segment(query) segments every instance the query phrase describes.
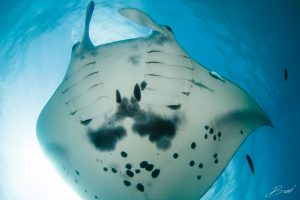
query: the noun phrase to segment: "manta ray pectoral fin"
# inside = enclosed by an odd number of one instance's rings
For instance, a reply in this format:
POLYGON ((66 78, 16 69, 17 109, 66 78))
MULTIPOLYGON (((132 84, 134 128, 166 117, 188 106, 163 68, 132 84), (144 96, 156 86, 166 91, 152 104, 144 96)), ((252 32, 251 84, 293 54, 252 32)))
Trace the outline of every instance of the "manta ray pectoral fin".
POLYGON ((158 24, 149 16, 144 12, 140 10, 133 8, 123 8, 118 10, 119 14, 133 21, 138 24, 146 27, 156 31, 168 37, 170 36, 171 32, 166 29, 165 27, 158 24))
POLYGON ((90 39, 89 32, 90 23, 92 16, 94 8, 94 1, 90 1, 90 2, 86 10, 85 24, 83 38, 81 42, 80 41, 80 46, 78 47, 77 54, 78 54, 94 49, 95 47, 91 41, 90 39))

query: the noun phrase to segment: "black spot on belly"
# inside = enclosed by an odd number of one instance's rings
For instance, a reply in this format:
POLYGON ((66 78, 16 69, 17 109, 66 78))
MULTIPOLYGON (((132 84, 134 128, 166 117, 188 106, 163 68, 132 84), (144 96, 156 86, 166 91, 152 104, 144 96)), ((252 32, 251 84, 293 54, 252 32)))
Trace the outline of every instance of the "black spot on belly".
POLYGON ((116 90, 116 101, 117 103, 121 103, 121 95, 119 91, 120 90, 116 90))
POLYGON ((128 169, 131 169, 132 167, 132 165, 128 163, 124 166, 128 169))
POLYGON ((203 164, 201 162, 199 165, 200 170, 202 167, 203 169, 203 164))
POLYGON ((195 163, 192 159, 192 162, 191 160, 189 164, 192 168, 193 167, 195 163))
POLYGON ((144 192, 144 186, 140 183, 138 183, 136 187, 139 191, 144 192))
POLYGON ((142 56, 136 55, 132 55, 134 56, 130 56, 128 59, 128 63, 129 61, 132 65, 136 65, 139 64, 140 61, 140 57, 142 56))
POLYGON ((133 177, 134 175, 134 173, 130 170, 126 170, 126 174, 130 177, 133 177))
POLYGON ((215 134, 213 137, 213 140, 216 140, 217 138, 215 134))
POLYGON ((196 147, 196 143, 194 141, 191 145, 191 149, 195 149, 196 147))
POLYGON ((148 164, 148 162, 146 161, 142 161, 140 164, 141 169, 142 168, 145 168, 148 164))
POLYGON ((209 133, 212 134, 214 133, 214 129, 212 128, 210 128, 209 133))
POLYGON ((135 84, 134 95, 129 101, 127 98, 123 98, 121 102, 118 106, 118 110, 109 120, 113 125, 126 118, 127 117, 131 118, 135 121, 132 126, 132 131, 142 137, 148 136, 150 142, 155 143, 158 149, 167 150, 171 145, 171 140, 175 137, 177 129, 181 122, 180 117, 176 114, 170 117, 164 117, 150 111, 145 111, 141 109, 138 103, 140 99, 140 89, 138 84, 135 84))
POLYGON ((139 101, 141 100, 141 91, 139 85, 140 84, 136 84, 134 88, 134 96, 138 102, 139 101))
POLYGON ((218 163, 218 159, 215 159, 214 163, 215 162, 216 165, 218 163))
POLYGON ((167 107, 173 110, 177 110, 180 109, 181 105, 182 104, 177 104, 179 105, 167 105, 167 107))
POLYGON ((139 171, 141 170, 137 169, 135 170, 136 174, 139 174, 141 172, 139 171))
POLYGON ((122 157, 126 158, 128 155, 126 152, 122 151, 121 154, 122 157))
POLYGON ((116 127, 102 127, 95 131, 90 129, 87 134, 90 140, 97 149, 103 151, 109 151, 114 150, 119 139, 120 140, 126 135, 126 131, 122 126, 118 126, 116 127))
POLYGON ((114 168, 113 168, 110 170, 114 173, 117 173, 117 170, 114 168))
POLYGON ((205 130, 208 130, 210 128, 208 127, 210 126, 206 125, 204 126, 205 130))
POLYGON ((96 195, 93 197, 96 199, 98 199, 98 196, 96 195))
POLYGON ((91 119, 86 119, 88 120, 84 120, 80 121, 81 124, 85 126, 86 126, 93 120, 91 119))
POLYGON ((221 132, 218 132, 218 137, 221 137, 221 132))
POLYGON ((142 91, 143 90, 146 88, 147 84, 145 81, 142 81, 140 85, 142 91))
POLYGON ((76 171, 76 175, 79 176, 80 176, 80 173, 77 169, 76 171))
POLYGON ((240 134, 243 134, 243 131, 241 129, 240 134))
POLYGON ((205 133, 204 138, 207 139, 208 137, 207 133, 206 135, 205 133))
POLYGON ((174 153, 173 156, 173 158, 177 159, 179 155, 177 154, 179 153, 174 153))
POLYGON ((108 171, 108 168, 104 167, 103 169, 104 171, 108 171))
POLYGON ((160 172, 160 170, 158 169, 157 169, 153 170, 153 172, 151 174, 152 178, 157 178, 159 176, 160 172))
POLYGON ((217 153, 216 152, 213 156, 215 159, 217 157, 217 153))
POLYGON ((154 167, 154 165, 153 164, 149 164, 144 168, 148 171, 152 171, 154 167))
POLYGON ((127 180, 124 180, 123 182, 126 187, 127 185, 127 187, 131 186, 131 182, 127 180))
POLYGON ((138 133, 141 136, 149 135, 149 140, 152 142, 156 143, 156 146, 160 149, 167 149, 171 146, 171 142, 170 142, 174 137, 175 136, 177 127, 180 123, 180 119, 176 116, 170 119, 162 117, 153 113, 150 113, 141 117, 139 120, 134 123, 132 128, 134 132, 138 133))
POLYGON ((199 181, 201 179, 201 175, 198 175, 197 178, 199 181))

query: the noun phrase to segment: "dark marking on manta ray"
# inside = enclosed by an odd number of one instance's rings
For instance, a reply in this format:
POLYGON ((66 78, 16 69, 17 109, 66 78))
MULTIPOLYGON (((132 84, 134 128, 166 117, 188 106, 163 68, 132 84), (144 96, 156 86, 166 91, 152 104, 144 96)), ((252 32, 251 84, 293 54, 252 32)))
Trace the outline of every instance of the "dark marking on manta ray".
POLYGON ((147 85, 146 81, 142 81, 140 85, 142 91, 143 90, 145 89, 147 85))
POLYGON ((189 164, 192 168, 193 167, 195 163, 192 159, 192 162, 191 160, 189 164))
POLYGON ((164 63, 157 61, 147 61, 146 64, 164 64, 164 63))
POLYGON ((98 196, 96 195, 93 197, 96 199, 98 199, 98 196))
POLYGON ((148 116, 143 116, 139 122, 138 120, 135 124, 134 122, 132 129, 136 132, 141 136, 149 135, 149 140, 152 142, 156 143, 157 147, 160 149, 166 149, 170 147, 170 140, 174 138, 178 124, 180 124, 180 119, 176 116, 170 119, 165 119, 160 116, 153 113, 149 113, 148 116))
POLYGON ((214 129, 212 128, 210 128, 209 133, 212 134, 214 133, 214 129))
POLYGON ((142 161, 140 164, 141 169, 142 168, 145 168, 148 164, 148 162, 146 161, 142 161))
POLYGON ((253 175, 254 175, 254 165, 250 156, 250 155, 247 154, 246 157, 248 164, 253 175))
POLYGON ((125 166, 125 168, 129 169, 129 171, 132 167, 133 166, 129 163, 128 162, 125 166))
POLYGON ((140 169, 136 169, 135 171, 137 175, 138 174, 141 172, 140 169))
POLYGON ((139 101, 141 100, 141 91, 139 85, 140 84, 136 84, 134 87, 134 96, 138 102, 139 101))
POLYGON ((87 126, 92 120, 93 119, 88 119, 86 120, 81 120, 80 123, 85 126, 87 126))
POLYGON ((198 81, 198 82, 193 79, 189 81, 191 82, 191 83, 196 86, 202 88, 209 90, 210 92, 214 92, 214 90, 213 90, 204 84, 198 81))
POLYGON ((205 134, 204 137, 204 139, 207 139, 208 138, 208 134, 205 134))
MULTIPOLYGON (((119 105, 118 110, 115 116, 118 120, 122 119, 126 117, 130 117, 134 119, 134 122, 132 126, 133 131, 138 134, 142 137, 147 135, 150 141, 156 144, 157 148, 164 150, 169 148, 171 145, 171 141, 176 134, 177 128, 181 122, 180 118, 176 115, 169 118, 165 118, 157 114, 150 112, 146 112, 140 109, 138 102, 137 104, 138 96, 137 94, 136 100, 132 97, 130 101, 126 98, 123 98, 121 103, 119 105)), ((137 90, 140 92, 138 84, 136 86, 137 90)))
POLYGON ((121 153, 120 153, 122 157, 126 158, 128 155, 125 151, 121 151, 121 153))
POLYGON ((117 170, 114 168, 113 168, 110 170, 114 173, 117 173, 117 170))
POLYGON ((77 170, 75 171, 77 176, 80 176, 80 172, 77 170))
POLYGON ((210 126, 206 125, 204 126, 205 130, 208 130, 210 128, 208 127, 210 126))
POLYGON ((83 66, 84 67, 88 66, 89 65, 95 64, 97 62, 94 61, 89 63, 88 63, 83 66))
POLYGON ((177 154, 179 153, 174 153, 173 156, 174 159, 177 159, 179 155, 177 154))
POLYGON ((284 70, 284 77, 287 82, 288 79, 288 71, 286 67, 284 70))
POLYGON ((134 56, 130 56, 128 60, 128 63, 129 61, 132 65, 136 65, 139 64, 140 57, 142 56, 138 55, 132 55, 134 56))
POLYGON ((217 138, 217 136, 215 134, 213 137, 214 142, 217 138))
POLYGON ((69 114, 74 115, 77 113, 77 109, 76 111, 74 111, 69 114))
POLYGON ((163 51, 155 50, 151 50, 146 53, 159 53, 157 52, 165 53, 163 51))
POLYGON ((130 178, 134 177, 134 173, 130 170, 126 170, 126 172, 127 176, 132 177, 130 178))
POLYGON ((173 110, 177 110, 180 109, 181 105, 182 104, 177 104, 179 105, 167 105, 167 107, 173 110))
POLYGON ((181 92, 183 95, 188 96, 190 95, 190 92, 181 92))
POLYGON ((215 158, 217 158, 217 153, 216 153, 212 156, 215 158))
POLYGON ((197 178, 199 181, 201 179, 201 175, 198 175, 197 178))
POLYGON ((214 162, 216 165, 218 163, 218 159, 216 158, 214 162))
POLYGON ((121 95, 119 91, 120 90, 116 90, 116 101, 117 103, 121 103, 121 95))
POLYGON ((158 177, 160 173, 160 169, 156 169, 152 171, 154 172, 151 173, 152 178, 157 178, 158 177))
POLYGON ((221 132, 218 132, 218 137, 221 137, 221 132))
POLYGON ((243 131, 241 129, 240 134, 243 135, 243 131))
POLYGON ((199 165, 200 170, 201 169, 203 168, 203 164, 201 162, 199 165))
POLYGON ((175 137, 177 130, 178 126, 181 124, 181 120, 177 114, 169 117, 164 117, 150 111, 145 111, 140 108, 138 102, 141 98, 141 93, 140 88, 138 84, 136 84, 134 89, 134 93, 135 99, 133 96, 129 101, 125 96, 118 105, 117 112, 109 118, 107 122, 103 126, 96 130, 88 129, 87 134, 91 141, 98 150, 106 151, 110 151, 115 149, 117 142, 123 138, 126 134, 126 129, 122 126, 116 126, 116 124, 128 117, 134 120, 132 127, 132 131, 142 137, 147 136, 151 143, 155 143, 158 149, 164 150, 168 149, 171 145, 171 140, 175 137))
POLYGON ((127 180, 124 180, 123 182, 126 187, 127 185, 127 187, 131 186, 131 182, 127 180))
POLYGON ((108 168, 104 167, 103 169, 106 173, 108 170, 108 168))
POLYGON ((139 191, 144 192, 144 186, 140 183, 138 183, 136 187, 139 191))
POLYGON ((194 141, 191 145, 191 149, 195 149, 196 147, 196 143, 194 141))
POLYGON ((98 150, 106 151, 110 151, 115 149, 117 142, 123 138, 126 134, 126 130, 124 127, 120 126, 114 127, 109 126, 105 126, 95 130, 96 131, 89 129, 87 133, 87 134, 90 140, 98 150))
POLYGON ((152 171, 154 167, 154 165, 152 164, 148 164, 145 168, 145 170, 150 171, 152 171))

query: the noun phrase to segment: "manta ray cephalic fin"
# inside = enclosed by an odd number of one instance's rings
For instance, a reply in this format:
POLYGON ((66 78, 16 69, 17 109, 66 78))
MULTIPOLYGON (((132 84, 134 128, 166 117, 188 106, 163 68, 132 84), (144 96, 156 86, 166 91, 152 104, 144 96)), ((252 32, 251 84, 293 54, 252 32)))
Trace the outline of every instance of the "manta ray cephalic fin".
POLYGON ((94 8, 94 4, 95 5, 94 1, 90 1, 90 2, 87 7, 86 11, 85 24, 83 38, 77 51, 78 54, 82 53, 95 48, 95 47, 92 42, 89 35, 89 31, 90 23, 92 16, 94 8))

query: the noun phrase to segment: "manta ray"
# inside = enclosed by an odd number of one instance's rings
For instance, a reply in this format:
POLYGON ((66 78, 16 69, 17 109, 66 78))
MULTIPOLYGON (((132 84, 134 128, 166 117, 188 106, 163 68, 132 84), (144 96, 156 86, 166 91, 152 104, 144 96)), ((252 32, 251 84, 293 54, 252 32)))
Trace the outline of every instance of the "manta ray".
POLYGON ((225 168, 239 147, 254 130, 264 125, 272 125, 270 120, 260 106, 240 87, 215 72, 210 71, 191 58, 178 43, 171 27, 157 23, 143 11, 132 8, 119 9, 120 14, 138 24, 152 30, 150 35, 96 46, 91 41, 89 34, 89 27, 95 3, 91 1, 87 7, 84 32, 82 40, 74 45, 72 49, 70 64, 63 80, 40 114, 37 124, 37 136, 42 148, 52 161, 60 174, 83 199, 122 200, 195 200, 201 198, 210 188, 225 168))

